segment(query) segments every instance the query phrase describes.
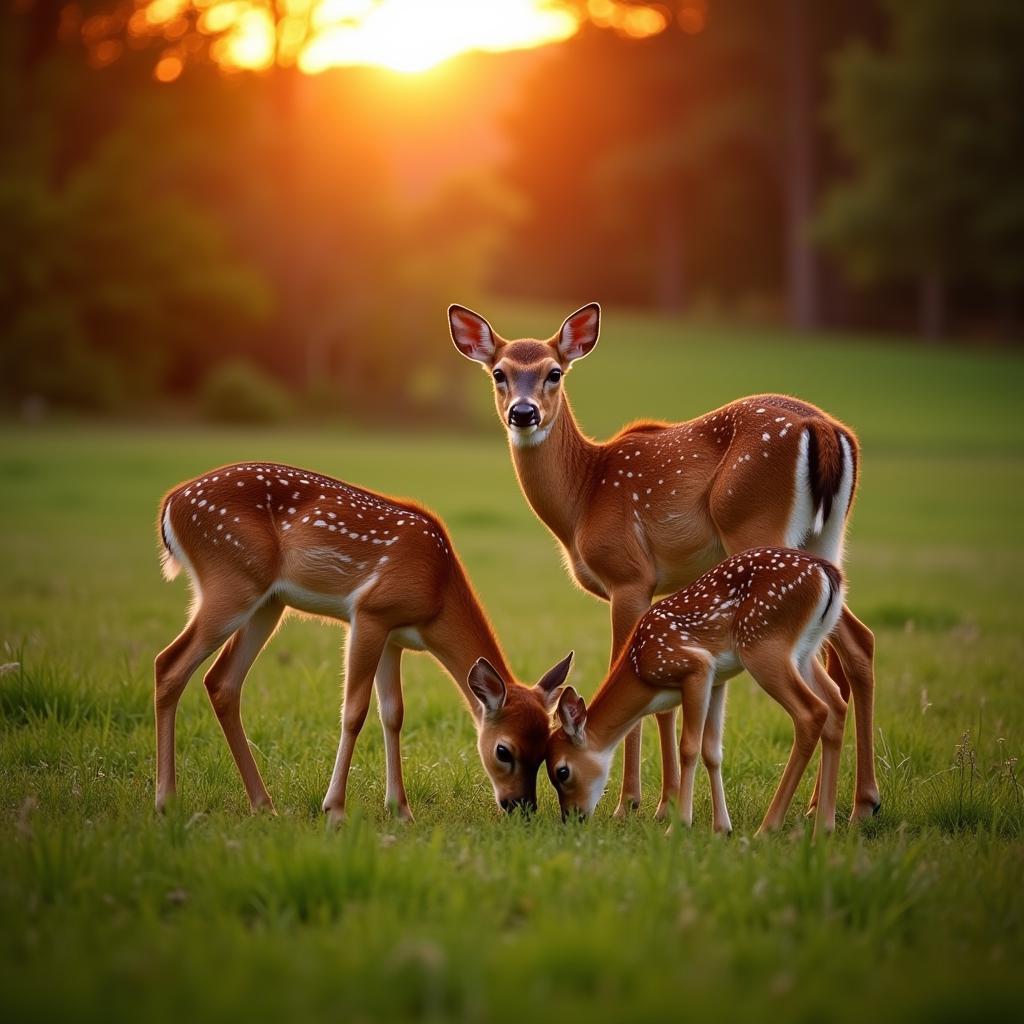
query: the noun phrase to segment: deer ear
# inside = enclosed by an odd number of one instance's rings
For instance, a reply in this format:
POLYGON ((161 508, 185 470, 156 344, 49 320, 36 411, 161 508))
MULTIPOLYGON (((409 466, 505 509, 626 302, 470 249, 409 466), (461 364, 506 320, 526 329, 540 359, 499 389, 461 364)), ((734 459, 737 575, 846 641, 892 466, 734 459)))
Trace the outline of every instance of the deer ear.
POLYGON ((587 713, 587 708, 584 700, 575 690, 572 686, 566 686, 560 696, 557 707, 557 715, 561 725, 567 736, 578 746, 583 745, 587 713))
POLYGON ((487 320, 465 307, 454 304, 449 307, 448 314, 451 335, 456 348, 466 357, 489 366, 493 364, 496 352, 500 344, 487 320))
POLYGON ((564 322, 555 341, 555 346, 562 362, 571 363, 586 356, 596 345, 599 337, 600 321, 600 306, 596 303, 590 303, 570 315, 564 322))
POLYGON ((547 672, 533 688, 539 693, 548 709, 551 710, 557 696, 559 688, 563 685, 571 668, 574 652, 570 651, 567 656, 547 672))
POLYGON ((480 658, 472 667, 468 675, 467 681, 471 690, 481 703, 488 714, 494 714, 504 706, 506 698, 506 685, 500 674, 485 658, 480 658))

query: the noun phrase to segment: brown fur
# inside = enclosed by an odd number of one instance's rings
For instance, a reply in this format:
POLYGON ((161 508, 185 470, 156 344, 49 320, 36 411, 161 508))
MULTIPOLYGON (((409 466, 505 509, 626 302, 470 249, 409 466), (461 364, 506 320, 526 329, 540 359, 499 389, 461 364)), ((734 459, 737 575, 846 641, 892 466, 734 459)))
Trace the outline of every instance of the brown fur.
POLYGON ((345 697, 342 741, 325 808, 334 818, 343 815, 347 777, 355 741, 364 721, 375 676, 388 760, 388 800, 402 816, 410 815, 401 774, 398 736, 402 725, 401 649, 409 645, 427 650, 447 669, 463 694, 477 724, 479 750, 499 804, 535 804, 536 776, 542 757, 553 685, 526 687, 514 679, 482 607, 438 517, 413 502, 389 498, 319 474, 279 464, 249 463, 220 467, 170 490, 161 504, 159 532, 169 556, 186 564, 198 589, 195 611, 185 630, 155 661, 158 753, 158 807, 174 794, 174 716, 180 695, 199 662, 224 644, 224 651, 207 678, 207 686, 254 808, 272 805, 242 730, 238 701, 246 673, 287 607, 326 618, 344 618, 352 624, 346 651, 345 697), (504 682, 504 705, 485 716, 468 684, 469 672, 480 657, 488 661, 504 682), (500 764, 493 753, 499 741, 514 754, 514 765, 500 764))
POLYGON ((821 738, 823 777, 815 832, 834 829, 836 789, 846 704, 838 687, 816 660, 816 650, 839 617, 843 590, 841 573, 832 563, 791 549, 759 548, 731 557, 684 589, 657 603, 642 617, 623 652, 596 693, 590 708, 569 687, 559 701, 558 725, 549 736, 547 764, 564 816, 574 813, 591 814, 605 783, 611 751, 621 738, 653 708, 679 704, 683 709, 678 806, 683 823, 692 824, 694 771, 698 754, 703 753, 711 784, 714 827, 721 832, 731 830, 721 775, 724 681, 744 668, 790 713, 794 723, 794 744, 790 759, 761 827, 763 831, 779 828, 815 745, 821 738))
MULTIPOLYGON (((596 321, 589 306, 571 316, 551 340, 504 341, 482 318, 460 307, 451 329, 461 352, 506 376, 494 387, 499 420, 508 428, 510 406, 517 400, 534 402, 539 411, 543 443, 529 445, 530 437, 510 430, 512 458, 521 487, 535 513, 557 537, 565 552, 565 563, 580 587, 611 603, 612 629, 611 662, 655 596, 685 586, 726 555, 757 546, 783 546, 798 497, 796 482, 801 434, 807 433, 811 498, 824 521, 832 514, 841 475, 839 436, 850 443, 854 474, 850 505, 840 512, 844 529, 857 484, 858 446, 854 431, 812 404, 784 395, 762 395, 741 399, 692 420, 673 424, 639 421, 605 442, 595 442, 579 429, 566 396, 563 381, 551 385, 546 376, 553 365, 568 373, 572 362, 563 356, 564 334, 577 341, 583 329, 593 331, 582 356, 597 342, 596 321), (487 343, 475 346, 466 331, 470 328, 487 343)), ((873 637, 847 608, 834 642, 837 657, 829 662, 836 679, 853 691, 856 712, 858 763, 854 815, 862 818, 878 807, 873 751, 873 637)), ((671 713, 658 718, 662 742, 663 786, 659 814, 665 810, 678 778, 671 713)), ((627 738, 620 812, 639 801, 639 731, 627 738)), ((813 545, 813 531, 795 543, 813 545)))

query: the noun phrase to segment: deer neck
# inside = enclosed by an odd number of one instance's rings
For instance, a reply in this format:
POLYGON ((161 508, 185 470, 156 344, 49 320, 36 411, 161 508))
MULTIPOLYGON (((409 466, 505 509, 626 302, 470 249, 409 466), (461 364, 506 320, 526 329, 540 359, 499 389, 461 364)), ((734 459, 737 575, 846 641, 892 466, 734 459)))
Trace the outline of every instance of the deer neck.
POLYGON ((591 485, 600 447, 585 436, 579 428, 567 397, 563 395, 561 409, 546 439, 538 444, 522 447, 510 442, 513 461, 522 490, 534 511, 563 544, 570 545, 591 485))
POLYGON ((625 737, 635 724, 648 714, 655 691, 650 685, 641 681, 624 655, 616 663, 592 700, 587 713, 587 736, 592 748, 602 752, 611 752, 625 737))
POLYGON ((441 611, 422 633, 427 648, 447 671, 461 692, 478 726, 480 722, 480 704, 469 689, 468 680, 470 669, 480 657, 486 658, 501 675, 508 685, 514 685, 514 680, 492 627, 461 563, 453 552, 452 570, 444 588, 441 611))

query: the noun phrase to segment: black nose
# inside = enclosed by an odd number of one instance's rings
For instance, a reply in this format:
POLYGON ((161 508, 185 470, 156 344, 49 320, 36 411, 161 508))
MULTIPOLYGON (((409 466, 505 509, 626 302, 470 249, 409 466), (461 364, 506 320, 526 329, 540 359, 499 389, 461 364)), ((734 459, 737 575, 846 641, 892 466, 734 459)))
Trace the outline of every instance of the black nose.
POLYGON ((534 813, 537 809, 537 805, 536 800, 528 797, 522 797, 514 799, 505 798, 500 801, 500 806, 505 812, 510 813, 518 810, 529 813, 534 813))
POLYGON ((523 428, 539 425, 540 421, 539 409, 534 404, 526 402, 517 402, 509 409, 509 423, 513 426, 523 428))

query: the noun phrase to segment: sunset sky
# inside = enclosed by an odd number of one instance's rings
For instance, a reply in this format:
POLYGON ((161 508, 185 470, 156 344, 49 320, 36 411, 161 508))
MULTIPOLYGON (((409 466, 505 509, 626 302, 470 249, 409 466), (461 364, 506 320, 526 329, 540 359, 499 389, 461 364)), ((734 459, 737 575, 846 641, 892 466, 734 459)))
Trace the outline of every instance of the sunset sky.
MULTIPOLYGON (((578 31, 583 17, 627 37, 640 38, 665 30, 673 15, 665 4, 626 3, 621 0, 593 0, 577 5, 557 0, 311 0, 141 0, 128 26, 134 36, 162 36, 168 48, 156 67, 156 77, 170 82, 179 76, 188 58, 184 41, 193 22, 202 34, 214 37, 209 51, 222 68, 262 70, 274 64, 295 65, 311 75, 337 66, 370 65, 407 73, 426 71, 457 55, 477 51, 493 52, 537 47, 566 39, 578 31)), ((679 25, 686 32, 703 28, 706 0, 690 0, 675 6, 679 25)))

